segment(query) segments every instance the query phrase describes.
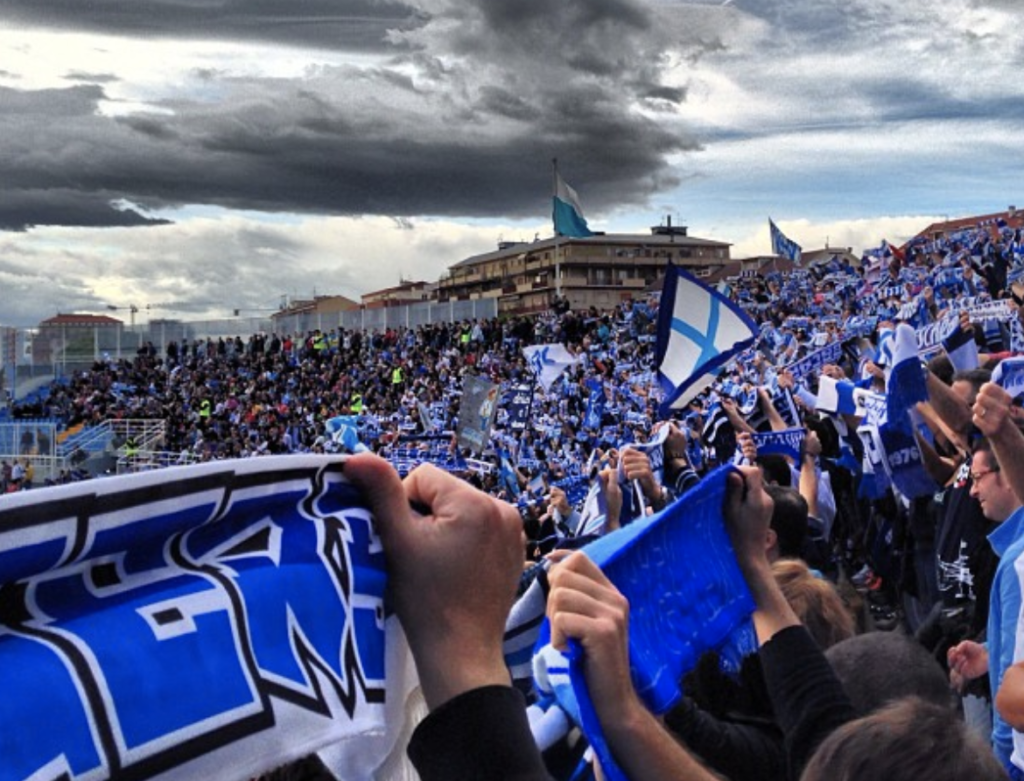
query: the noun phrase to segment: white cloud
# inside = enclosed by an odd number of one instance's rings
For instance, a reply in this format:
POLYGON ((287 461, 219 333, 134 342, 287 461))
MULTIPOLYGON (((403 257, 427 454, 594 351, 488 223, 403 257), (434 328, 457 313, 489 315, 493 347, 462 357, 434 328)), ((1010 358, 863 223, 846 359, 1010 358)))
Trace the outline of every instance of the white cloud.
MULTIPOLYGON (((945 218, 940 216, 910 215, 875 218, 816 222, 804 219, 786 220, 776 220, 777 224, 786 236, 799 244, 807 251, 829 247, 841 249, 850 247, 857 256, 867 249, 877 247, 883 238, 896 245, 902 244, 932 223, 945 218)), ((771 254, 771 240, 767 220, 759 226, 742 226, 733 238, 732 257, 740 258, 771 254)))
POLYGON ((104 311, 107 305, 153 307, 152 317, 215 318, 227 316, 235 308, 255 310, 276 307, 282 296, 304 298, 314 294, 339 294, 358 300, 363 293, 396 285, 400 278, 435 281, 460 259, 496 248, 499 237, 532 237, 541 227, 520 225, 486 226, 439 220, 414 220, 410 229, 384 217, 350 218, 295 217, 263 224, 243 215, 221 212, 139 231, 128 229, 39 228, 27 234, 0 234, 0 285, 5 289, 2 323, 28 325, 59 311, 104 311))

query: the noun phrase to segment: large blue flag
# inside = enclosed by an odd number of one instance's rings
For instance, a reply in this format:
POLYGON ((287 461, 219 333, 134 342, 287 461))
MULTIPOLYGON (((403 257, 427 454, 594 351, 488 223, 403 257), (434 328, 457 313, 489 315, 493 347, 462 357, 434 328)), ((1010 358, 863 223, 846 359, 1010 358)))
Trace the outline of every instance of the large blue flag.
POLYGON ((174 781, 207 778, 243 781, 340 740, 355 757, 333 768, 348 777, 368 778, 390 749, 377 740, 386 733, 385 682, 384 559, 362 496, 345 480, 338 457, 286 456, 220 462, 117 477, 19 493, 0 500, 0 780, 33 779, 152 779, 174 781))
MULTIPOLYGON (((738 670, 741 657, 756 650, 756 639, 749 617, 755 605, 735 559, 722 514, 730 466, 714 471, 664 511, 617 530, 582 548, 629 601, 629 652, 632 682, 644 703, 657 715, 666 711, 683 696, 679 681, 705 651, 717 648, 733 670, 738 670)), ((545 621, 540 628, 534 662, 535 682, 542 693, 551 693, 583 730, 597 754, 607 779, 618 781, 625 778, 611 756, 587 690, 583 670, 585 662, 582 646, 571 640, 567 655, 550 647, 550 625, 545 621)))
POLYGON ((671 264, 667 267, 659 311, 656 353, 660 384, 664 394, 659 413, 665 418, 672 410, 681 409, 713 382, 718 372, 741 352, 752 345, 760 330, 753 321, 731 301, 671 264))
POLYGON ((775 254, 788 259, 797 264, 801 264, 802 254, 802 249, 797 243, 786 237, 769 217, 772 246, 772 250, 775 254))
POLYGON ((555 175, 555 190, 553 198, 553 215, 554 231, 556 235, 570 237, 587 237, 595 235, 589 228, 583 214, 576 191, 563 180, 556 168, 555 175))

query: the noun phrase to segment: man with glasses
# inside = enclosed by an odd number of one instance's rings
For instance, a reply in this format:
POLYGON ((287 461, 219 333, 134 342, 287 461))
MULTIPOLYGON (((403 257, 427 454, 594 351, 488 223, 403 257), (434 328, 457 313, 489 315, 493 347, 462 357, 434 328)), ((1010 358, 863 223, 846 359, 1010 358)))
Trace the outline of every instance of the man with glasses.
MULTIPOLYGON (((1021 585, 1014 567, 1015 562, 1024 552, 1024 507, 1014 490, 1019 470, 1016 463, 1024 459, 1024 448, 1020 448, 1021 434, 1013 424, 1009 395, 989 382, 979 393, 973 409, 973 422, 985 436, 974 443, 971 465, 971 494, 980 504, 986 518, 999 524, 987 538, 1000 559, 990 594, 986 645, 964 640, 950 650, 948 656, 952 684, 960 688, 969 680, 987 673, 992 693, 996 693, 1006 671, 1013 662, 1015 641, 1021 610, 1021 585)), ((1011 761, 1013 746, 1012 730, 998 713, 993 713, 992 742, 997 757, 1013 778, 1024 778, 1011 761)))

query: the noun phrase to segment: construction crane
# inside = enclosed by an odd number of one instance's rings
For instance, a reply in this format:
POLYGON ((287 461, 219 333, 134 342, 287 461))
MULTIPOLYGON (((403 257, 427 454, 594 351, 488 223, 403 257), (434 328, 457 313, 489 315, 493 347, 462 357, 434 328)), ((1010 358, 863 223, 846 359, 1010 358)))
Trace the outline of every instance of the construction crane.
MULTIPOLYGON (((133 304, 125 306, 116 306, 109 303, 106 308, 110 311, 125 311, 129 312, 130 318, 130 326, 134 329, 136 322, 136 314, 144 309, 133 304)), ((144 308, 147 314, 154 309, 167 309, 173 311, 179 311, 180 305, 173 303, 163 303, 159 304, 146 304, 144 308)))
POLYGON ((107 309, 110 311, 128 311, 130 314, 130 325, 134 330, 135 324, 135 317, 140 308, 133 304, 130 305, 122 307, 111 305, 107 305, 107 309))

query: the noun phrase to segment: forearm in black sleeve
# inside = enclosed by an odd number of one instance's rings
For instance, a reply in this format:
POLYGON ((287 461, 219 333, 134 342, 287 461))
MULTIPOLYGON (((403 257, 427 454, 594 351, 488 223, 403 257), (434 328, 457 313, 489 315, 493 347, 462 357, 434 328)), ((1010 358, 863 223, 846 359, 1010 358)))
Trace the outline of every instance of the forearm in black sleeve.
POLYGON ((409 756, 423 781, 458 781, 462 779, 492 779, 496 781, 551 781, 529 728, 523 697, 517 690, 503 686, 486 686, 466 692, 446 702, 431 713, 414 731, 408 750, 409 756))
POLYGON ((689 698, 685 698, 664 715, 665 726, 712 769, 733 781, 782 781, 787 778, 785 749, 781 731, 773 723, 741 723, 722 720, 702 710, 689 698))
POLYGON ((853 707, 825 656, 805 628, 799 625, 785 628, 777 633, 759 650, 766 682, 778 725, 784 732, 790 779, 798 779, 807 761, 821 742, 837 728, 856 717, 853 707))

